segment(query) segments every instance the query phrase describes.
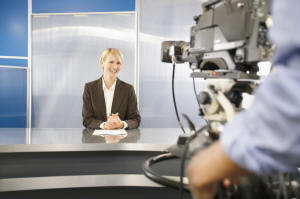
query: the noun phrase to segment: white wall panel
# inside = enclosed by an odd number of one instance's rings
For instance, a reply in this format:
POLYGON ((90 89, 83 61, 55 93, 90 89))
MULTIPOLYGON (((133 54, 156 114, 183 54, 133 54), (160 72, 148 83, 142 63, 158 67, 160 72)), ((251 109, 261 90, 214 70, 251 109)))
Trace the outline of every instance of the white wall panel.
MULTIPOLYGON (((179 40, 190 41, 190 28, 194 23, 193 16, 201 14, 201 1, 193 0, 163 0, 159 1, 147 0, 139 0, 140 25, 139 44, 140 82, 139 87, 140 101, 140 110, 142 117, 142 127, 178 127, 177 121, 173 104, 171 88, 172 64, 168 64, 160 62, 161 52, 161 42, 165 40, 179 40)), ((203 122, 198 115, 198 107, 196 99, 193 92, 192 78, 190 78, 190 73, 192 72, 189 68, 188 64, 178 64, 176 68, 175 83, 175 92, 179 114, 184 113, 188 114, 197 126, 202 126, 203 122)), ((196 85, 198 92, 203 86, 203 81, 196 79, 196 85)))
POLYGON ((99 64, 99 58, 104 48, 113 47, 120 49, 124 56, 124 61, 122 70, 120 74, 121 79, 131 84, 134 84, 134 77, 135 19, 134 14, 94 14, 92 15, 50 15, 52 16, 39 15, 33 16, 32 23, 32 97, 33 107, 32 118, 32 126, 41 128, 52 127, 67 128, 82 127, 82 95, 85 83, 97 79, 103 74, 99 64))

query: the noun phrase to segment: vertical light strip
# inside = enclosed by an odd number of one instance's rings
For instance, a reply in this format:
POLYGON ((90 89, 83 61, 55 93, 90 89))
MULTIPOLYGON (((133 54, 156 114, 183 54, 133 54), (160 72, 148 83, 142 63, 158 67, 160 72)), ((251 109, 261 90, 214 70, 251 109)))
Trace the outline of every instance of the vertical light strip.
MULTIPOLYGON (((32 34, 31 36, 32 28, 32 22, 31 18, 32 14, 32 0, 28 0, 28 58, 27 77, 27 117, 26 126, 27 128, 31 128, 31 118, 32 112, 31 114, 32 102, 32 92, 31 87, 32 89, 31 80, 31 73, 32 69, 31 64, 32 64, 31 47, 32 43, 31 42, 32 34)), ((30 130, 29 133, 31 132, 30 130)), ((30 134, 29 137, 30 139, 30 134)), ((30 143, 30 140, 29 141, 30 143)))
POLYGON ((26 128, 26 144, 31 144, 31 128, 26 128))
POLYGON ((139 33, 140 29, 139 22, 140 17, 139 16, 140 4, 140 0, 135 0, 135 27, 136 33, 135 50, 135 68, 134 84, 136 92, 138 104, 139 104, 139 33))

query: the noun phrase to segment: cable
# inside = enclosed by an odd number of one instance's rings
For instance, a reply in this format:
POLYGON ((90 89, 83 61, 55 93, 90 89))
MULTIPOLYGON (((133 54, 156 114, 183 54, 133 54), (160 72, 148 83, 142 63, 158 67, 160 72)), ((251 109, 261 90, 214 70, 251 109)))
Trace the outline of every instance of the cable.
MULTIPOLYGON (((154 171, 150 168, 153 164, 163 161, 173 159, 178 159, 178 157, 173 155, 170 153, 166 153, 147 159, 146 161, 143 165, 143 169, 145 176, 154 181, 162 185, 170 187, 181 190, 181 195, 183 191, 183 180, 181 179, 181 183, 177 181, 161 176, 161 175, 154 171)), ((201 131, 201 130, 205 128, 203 127, 194 134, 187 140, 183 153, 183 158, 181 159, 181 172, 180 170, 181 175, 180 175, 182 179, 182 177, 184 172, 184 166, 182 166, 183 163, 184 165, 184 161, 186 156, 189 143, 196 137, 197 133, 201 131)))
POLYGON ((189 146, 189 145, 193 139, 195 139, 199 133, 201 133, 205 128, 206 130, 207 126, 203 126, 203 127, 196 131, 195 134, 194 134, 187 140, 185 144, 184 149, 181 160, 180 176, 180 180, 179 195, 179 199, 182 199, 183 197, 183 181, 184 169, 184 165, 187 153, 189 146))
MULTIPOLYGON (((192 77, 193 81, 193 88, 196 99, 197 102, 199 107, 200 115, 203 114, 203 108, 202 108, 200 103, 199 103, 196 89, 195 83, 195 79, 196 78, 192 77)), ((201 118, 205 121, 206 125, 210 124, 209 123, 206 119, 201 118)), ((194 72, 194 69, 193 70, 194 72)))
POLYGON ((179 184, 177 181, 173 180, 167 178, 162 176, 154 171, 150 168, 151 166, 152 165, 161 161, 173 159, 178 158, 170 153, 166 153, 153 157, 149 158, 143 165, 143 169, 145 176, 154 181, 162 185, 178 189, 180 185, 179 184))
POLYGON ((180 170, 180 182, 162 176, 150 168, 153 164, 163 161, 178 158, 170 153, 168 153, 163 154, 153 157, 149 158, 143 165, 143 169, 145 176, 154 181, 162 185, 177 189, 179 189, 179 195, 180 199, 184 198, 183 197, 183 190, 188 191, 187 187, 184 187, 183 180, 184 172, 185 168, 184 165, 187 154, 191 141, 195 139, 199 133, 200 133, 209 126, 205 126, 195 132, 196 133, 189 137, 184 146, 184 148, 181 159, 180 170))
POLYGON ((189 145, 192 140, 196 137, 196 134, 195 134, 189 138, 186 143, 184 148, 183 155, 181 159, 180 175, 180 180, 179 195, 179 199, 183 199, 183 183, 184 167, 186 165, 184 165, 188 149, 189 149, 189 145))
MULTIPOLYGON (((195 79, 196 78, 192 77, 193 81, 193 88, 196 99, 196 100, 198 104, 200 110, 201 108, 201 106, 198 100, 197 91, 196 90, 195 83, 195 79)), ((193 69, 193 71, 194 71, 194 70, 193 69)))
POLYGON ((177 106, 175 98, 174 84, 175 70, 175 62, 173 62, 173 66, 172 77, 172 92, 173 102, 177 118, 178 122, 178 123, 184 134, 186 133, 180 120, 180 118, 178 114, 177 106))

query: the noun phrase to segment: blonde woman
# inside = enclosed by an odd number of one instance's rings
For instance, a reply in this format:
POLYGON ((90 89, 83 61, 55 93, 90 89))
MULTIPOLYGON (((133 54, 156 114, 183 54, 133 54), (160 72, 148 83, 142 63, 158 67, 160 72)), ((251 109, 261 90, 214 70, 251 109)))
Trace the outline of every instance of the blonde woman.
POLYGON ((83 108, 82 112, 83 120, 83 124, 86 128, 97 129, 105 129, 109 130, 116 129, 133 129, 138 127, 141 119, 137 106, 137 100, 133 86, 119 79, 118 75, 122 67, 123 57, 120 51, 114 48, 107 48, 102 54, 100 60, 100 64, 103 71, 103 76, 94 81, 86 83, 83 95, 83 108))

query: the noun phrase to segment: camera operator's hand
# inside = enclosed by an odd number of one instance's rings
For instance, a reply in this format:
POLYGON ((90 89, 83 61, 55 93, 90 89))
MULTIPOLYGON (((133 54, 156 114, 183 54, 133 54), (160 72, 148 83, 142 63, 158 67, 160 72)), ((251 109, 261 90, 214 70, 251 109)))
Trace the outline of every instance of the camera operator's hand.
POLYGON ((200 187, 196 187, 191 184, 190 184, 189 188, 193 195, 193 198, 196 199, 214 199, 215 194, 216 196, 217 188, 217 183, 213 183, 211 184, 206 186, 200 187))
POLYGON ((193 157, 187 169, 187 174, 189 181, 189 187, 195 199, 213 199, 217 191, 217 183, 222 180, 226 178, 236 177, 248 174, 248 172, 241 168, 230 159, 224 151, 219 140, 206 149, 200 152, 193 157))

